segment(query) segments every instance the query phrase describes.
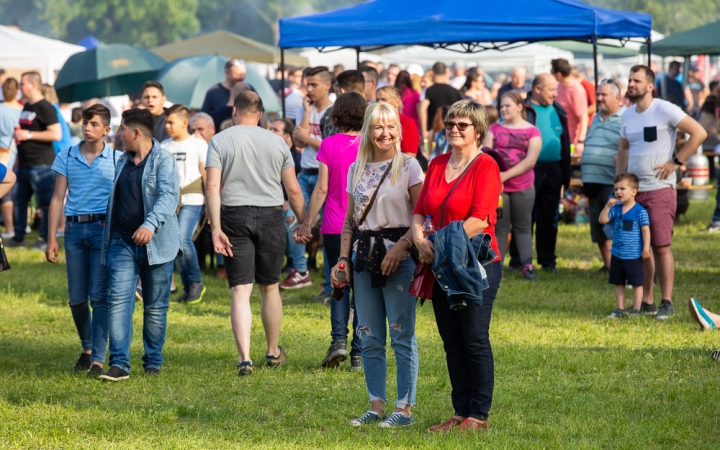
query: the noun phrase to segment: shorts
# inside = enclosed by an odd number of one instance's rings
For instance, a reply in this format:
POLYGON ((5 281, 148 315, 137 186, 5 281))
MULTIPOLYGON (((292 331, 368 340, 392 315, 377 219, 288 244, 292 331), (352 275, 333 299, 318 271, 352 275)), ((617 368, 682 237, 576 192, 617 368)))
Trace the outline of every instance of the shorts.
POLYGON ((600 214, 607 203, 610 195, 614 189, 614 185, 605 185, 597 184, 598 189, 596 195, 592 197, 588 197, 589 217, 591 240, 594 243, 602 243, 612 239, 612 231, 611 227, 607 227, 599 223, 599 218, 600 214))
POLYGON ((612 254, 609 272, 609 283, 613 285, 624 285, 628 284, 632 286, 642 286, 644 282, 643 262, 641 258, 629 260, 623 260, 612 254))
POLYGON ((264 285, 271 285, 279 282, 286 244, 286 236, 284 215, 282 206, 272 207, 239 206, 235 207, 222 207, 221 214, 221 228, 231 243, 233 256, 224 258, 224 262, 230 288, 240 285, 256 283, 264 285))
POLYGON ((636 197, 636 201, 647 210, 650 222, 651 242, 651 247, 659 247, 668 246, 672 244, 673 227, 676 215, 677 203, 677 191, 673 188, 665 188, 663 189, 646 192, 639 192, 636 197))

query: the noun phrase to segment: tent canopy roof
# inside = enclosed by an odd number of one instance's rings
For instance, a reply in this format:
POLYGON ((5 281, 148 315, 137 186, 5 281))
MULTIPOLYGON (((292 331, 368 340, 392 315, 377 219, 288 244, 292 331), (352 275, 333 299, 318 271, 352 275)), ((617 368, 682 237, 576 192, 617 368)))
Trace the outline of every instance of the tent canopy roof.
MULTIPOLYGON (((423 45, 484 42, 505 43, 571 39, 589 40, 593 37, 622 39, 636 37, 649 37, 651 32, 651 15, 613 10, 589 6, 576 0, 515 0, 512 6, 499 2, 476 2, 472 5, 461 5, 433 0, 371 0, 355 6, 318 14, 280 19, 280 48, 344 46, 357 47, 419 44, 423 45)), ((469 51, 481 51, 482 47, 469 46, 469 51)))
MULTIPOLYGON (((181 41, 164 45, 151 50, 168 61, 188 56, 217 53, 233 58, 242 59, 248 61, 269 64, 279 63, 280 59, 274 47, 224 30, 219 30, 197 36, 181 41)), ((293 54, 285 54, 285 64, 308 65, 307 59, 293 54)))
POLYGON ((663 56, 686 56, 701 55, 705 54, 710 55, 720 55, 720 20, 691 30, 675 34, 657 42, 652 44, 652 53, 663 56))

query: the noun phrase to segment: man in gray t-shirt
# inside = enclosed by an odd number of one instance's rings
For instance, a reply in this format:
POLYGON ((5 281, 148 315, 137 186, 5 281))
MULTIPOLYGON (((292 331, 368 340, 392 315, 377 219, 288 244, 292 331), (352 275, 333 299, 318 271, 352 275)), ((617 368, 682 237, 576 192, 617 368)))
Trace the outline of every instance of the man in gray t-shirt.
POLYGON ((256 93, 247 91, 240 94, 235 98, 233 114, 234 126, 214 136, 210 141, 206 165, 207 175, 207 203, 212 229, 212 238, 215 251, 223 255, 232 298, 231 319, 239 354, 238 375, 251 375, 253 368, 250 351, 251 315, 250 296, 254 282, 258 283, 262 298, 263 323, 267 341, 266 363, 273 368, 285 363, 285 351, 278 345, 282 315, 282 306, 278 283, 284 255, 286 234, 284 224, 282 181, 287 193, 289 204, 301 224, 304 220, 305 208, 302 193, 296 178, 294 161, 285 142, 273 133, 256 126, 262 115, 262 101, 256 93))

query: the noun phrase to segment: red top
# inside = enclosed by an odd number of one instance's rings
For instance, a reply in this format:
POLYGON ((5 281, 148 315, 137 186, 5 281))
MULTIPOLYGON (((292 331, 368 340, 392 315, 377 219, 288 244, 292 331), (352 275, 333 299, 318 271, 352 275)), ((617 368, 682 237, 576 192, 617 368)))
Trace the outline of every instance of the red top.
MULTIPOLYGON (((430 164, 414 213, 422 216, 431 215, 433 224, 437 230, 454 221, 465 220, 471 217, 487 220, 490 224, 482 231, 492 236, 491 248, 500 255, 495 233, 495 225, 497 221, 497 208, 502 185, 498 166, 494 159, 486 154, 482 154, 473 164, 464 178, 447 199, 448 193, 455 183, 456 179, 448 183, 445 178, 445 172, 452 152, 436 156, 430 164), (442 225, 438 223, 443 202, 445 206, 442 225)), ((499 255, 496 261, 500 260, 499 255)))
POLYGON ((414 120, 403 114, 399 114, 402 135, 401 144, 401 152, 416 155, 418 151, 420 139, 419 132, 417 124, 414 120))

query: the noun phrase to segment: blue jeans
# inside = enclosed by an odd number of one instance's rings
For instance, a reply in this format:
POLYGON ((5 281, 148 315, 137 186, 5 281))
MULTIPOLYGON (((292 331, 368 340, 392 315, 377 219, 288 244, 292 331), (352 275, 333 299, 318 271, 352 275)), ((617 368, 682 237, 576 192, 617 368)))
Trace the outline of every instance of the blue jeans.
MULTIPOLYGON (((302 172, 298 176, 298 181, 304 198, 306 209, 306 214, 308 211, 311 197, 317 183, 319 175, 312 175, 302 172)), ((322 284, 323 290, 326 294, 330 294, 332 291, 330 280, 330 266, 327 259, 327 256, 323 249, 325 280, 322 284)), ((320 213, 322 216, 322 208, 320 213)))
POLYGON ((160 368, 163 362, 162 352, 166 337, 167 313, 169 302, 170 288, 174 261, 152 266, 148 264, 147 247, 130 244, 113 235, 108 251, 107 264, 109 271, 109 339, 110 365, 119 367, 127 372, 130 372, 130 349, 133 331, 132 319, 135 306, 135 290, 139 280, 142 280, 144 314, 143 315, 143 340, 145 351, 143 358, 145 369, 160 368))
POLYGON ((102 239, 104 224, 98 221, 87 223, 78 223, 67 221, 65 227, 64 247, 65 247, 68 284, 69 304, 78 334, 84 351, 91 350, 91 362, 95 363, 104 364, 106 355, 106 349, 108 338, 108 273, 106 267, 100 263, 102 239))
MULTIPOLYGON (((351 306, 351 289, 349 284, 345 289, 345 294, 342 300, 331 300, 330 304, 331 310, 331 333, 332 341, 347 341, 349 332, 348 325, 351 306)), ((327 259, 331 261, 337 261, 340 255, 341 243, 341 234, 323 234, 324 251, 326 251, 327 259)), ((358 319, 358 314, 354 314, 352 328, 353 332, 350 356, 360 356, 362 349, 361 337, 357 335, 358 319)), ((352 298, 352 303, 355 303, 354 292, 352 298)))
POLYGON ((385 288, 371 288, 371 273, 366 269, 359 273, 354 273, 354 287, 356 295, 356 310, 358 317, 358 333, 362 338, 362 353, 366 384, 371 402, 379 400, 386 401, 386 389, 387 367, 385 349, 387 330, 386 324, 389 322, 391 345, 395 353, 397 372, 397 387, 398 395, 395 407, 402 408, 415 403, 419 361, 418 348, 415 332, 416 300, 408 291, 416 263, 409 257, 401 262, 396 272, 387 277, 385 288))
POLYGON ((34 192, 37 206, 42 212, 42 216, 39 236, 47 242, 48 227, 49 207, 53 192, 56 175, 49 165, 22 168, 20 168, 16 171, 17 181, 13 191, 15 229, 15 240, 19 242, 23 242, 26 232, 26 228, 28 220, 27 215, 28 205, 34 192))
POLYGON ((712 223, 715 224, 720 224, 720 176, 718 176, 718 180, 716 198, 716 208, 713 215, 712 219, 712 223))
POLYGON ((303 273, 307 271, 307 261, 305 245, 296 243, 294 239, 294 231, 297 227, 298 224, 296 216, 289 206, 285 212, 284 210, 285 224, 285 228, 287 236, 286 254, 292 259, 292 267, 299 272, 303 273), (292 217, 292 222, 287 222, 292 217))
POLYGON ((177 256, 176 260, 182 281, 184 292, 188 292, 191 283, 202 283, 202 279, 197 254, 194 243, 192 239, 193 234, 202 216, 205 207, 202 205, 185 205, 180 208, 178 215, 178 221, 182 245, 182 253, 177 256))

